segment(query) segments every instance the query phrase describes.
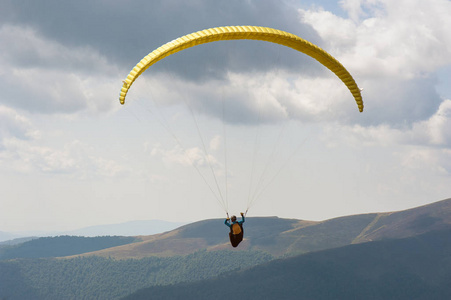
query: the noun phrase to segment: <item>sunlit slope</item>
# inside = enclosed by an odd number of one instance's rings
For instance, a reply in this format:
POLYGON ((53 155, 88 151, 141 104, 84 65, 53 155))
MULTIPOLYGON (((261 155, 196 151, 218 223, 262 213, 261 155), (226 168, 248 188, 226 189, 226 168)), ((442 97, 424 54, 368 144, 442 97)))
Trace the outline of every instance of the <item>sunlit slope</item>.
MULTIPOLYGON (((379 213, 348 216, 318 222, 272 217, 265 217, 247 218, 245 224, 245 239, 236 250, 262 250, 277 256, 297 254, 333 248, 353 244, 390 238, 404 238, 440 229, 451 228, 451 198, 436 203, 398 212, 379 213)), ((222 249, 231 249, 228 240, 228 229, 220 219, 202 221, 183 226, 175 230, 162 234, 147 236, 141 236, 142 241, 135 243, 84 254, 124 259, 129 258, 139 258, 151 256, 163 256, 184 255, 203 249, 211 251, 222 249)))
POLYGON ((355 240, 356 243, 361 242, 385 239, 390 238, 399 238, 408 237, 436 230, 451 228, 451 198, 427 205, 407 210, 397 212, 377 214, 374 219, 355 240))

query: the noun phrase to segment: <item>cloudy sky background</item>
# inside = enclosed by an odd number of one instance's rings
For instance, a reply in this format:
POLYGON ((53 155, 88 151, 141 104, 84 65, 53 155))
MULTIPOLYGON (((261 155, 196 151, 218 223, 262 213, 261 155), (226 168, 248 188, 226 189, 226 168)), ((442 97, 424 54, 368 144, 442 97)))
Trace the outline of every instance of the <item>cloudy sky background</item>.
POLYGON ((140 220, 192 221, 225 216, 219 202, 227 198, 231 214, 246 209, 250 195, 258 195, 248 216, 273 216, 317 220, 352 214, 406 209, 451 197, 451 0, 432 0, 254 1, 175 1, 16 1, 0 0, 0 227, 0 231, 68 230, 86 226, 140 220), (278 45, 254 41, 227 41, 191 48, 157 63, 134 83, 123 107, 117 101, 122 82, 137 62, 154 49, 178 37, 207 28, 228 25, 252 25, 272 27, 293 33, 317 44, 343 63, 363 90, 365 110, 360 114, 351 94, 336 76, 307 56, 278 45), (217 190, 215 176, 222 193, 217 190))

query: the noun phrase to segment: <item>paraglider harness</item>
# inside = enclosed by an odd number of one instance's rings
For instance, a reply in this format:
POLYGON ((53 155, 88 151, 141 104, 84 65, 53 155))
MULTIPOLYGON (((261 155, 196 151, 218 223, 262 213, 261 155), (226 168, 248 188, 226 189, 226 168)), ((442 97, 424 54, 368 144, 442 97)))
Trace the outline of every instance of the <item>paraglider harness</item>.
POLYGON ((230 229, 229 236, 230 242, 233 247, 237 247, 239 244, 243 239, 244 234, 244 230, 241 222, 237 222, 230 224, 230 229))
POLYGON ((229 235, 230 241, 233 247, 237 247, 238 245, 243 239, 244 232, 242 224, 238 223, 235 223, 231 225, 229 235))

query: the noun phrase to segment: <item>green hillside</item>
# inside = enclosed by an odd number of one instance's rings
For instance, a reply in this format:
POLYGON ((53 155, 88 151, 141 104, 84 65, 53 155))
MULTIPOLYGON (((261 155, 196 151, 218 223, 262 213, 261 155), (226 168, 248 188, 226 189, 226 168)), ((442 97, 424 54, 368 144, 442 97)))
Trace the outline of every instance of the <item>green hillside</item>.
POLYGON ((267 262, 273 258, 269 254, 245 251, 224 251, 211 252, 203 251, 184 256, 178 256, 166 258, 152 257, 140 259, 118 260, 99 257, 80 257, 69 259, 19 259, 4 261, 0 261, 0 299, 24 300, 98 299, 113 300, 127 295, 135 291, 149 286, 174 284, 180 282, 186 282, 214 277, 228 271, 239 270, 267 262))
POLYGON ((415 237, 366 243, 306 254, 290 258, 275 260, 247 270, 231 272, 226 275, 203 281, 166 286, 153 287, 139 291, 122 300, 159 299, 226 299, 231 297, 231 293, 241 299, 399 299, 451 299, 451 230, 429 232, 415 237))

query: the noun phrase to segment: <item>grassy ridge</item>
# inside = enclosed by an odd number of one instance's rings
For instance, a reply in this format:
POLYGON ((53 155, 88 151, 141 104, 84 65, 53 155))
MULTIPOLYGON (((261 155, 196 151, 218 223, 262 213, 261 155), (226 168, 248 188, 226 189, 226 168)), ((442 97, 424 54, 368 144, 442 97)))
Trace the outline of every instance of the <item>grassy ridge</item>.
MULTIPOLYGON (((239 249, 264 251, 276 256, 287 256, 294 255, 371 241, 382 240, 388 238, 402 238, 412 236, 431 231, 451 228, 451 198, 432 204, 399 212, 375 213, 341 217, 318 222, 272 217, 249 217, 244 224, 244 241, 240 244, 239 249)), ((205 249, 212 251, 224 249, 231 249, 228 239, 228 228, 223 225, 223 220, 218 219, 214 220, 206 220, 183 226, 167 233, 157 235, 140 237, 143 241, 129 245, 106 249, 88 254, 92 255, 122 259, 133 258, 140 258, 152 256, 169 257, 175 255, 184 255, 205 249)))

